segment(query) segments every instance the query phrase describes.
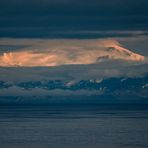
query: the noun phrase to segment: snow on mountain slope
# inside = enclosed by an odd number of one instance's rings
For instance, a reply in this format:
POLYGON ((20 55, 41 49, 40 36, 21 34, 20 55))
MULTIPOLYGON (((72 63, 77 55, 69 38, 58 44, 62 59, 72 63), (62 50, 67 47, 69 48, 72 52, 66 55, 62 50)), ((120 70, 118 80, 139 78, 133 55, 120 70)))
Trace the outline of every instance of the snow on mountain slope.
POLYGON ((108 47, 108 51, 109 50, 112 52, 108 53, 108 55, 110 58, 111 59, 120 59, 124 60, 139 61, 143 61, 145 59, 144 56, 142 56, 133 52, 132 52, 129 50, 120 46, 115 45, 115 46, 108 47))
POLYGON ((61 65, 78 64, 90 64, 97 63, 108 60, 117 60, 134 61, 138 62, 140 61, 144 61, 145 57, 141 55, 135 53, 123 47, 120 43, 115 40, 87 40, 77 41, 78 40, 71 41, 73 40, 66 41, 60 40, 58 41, 52 41, 40 43, 34 46, 33 46, 19 50, 16 51, 6 52, 0 55, 0 66, 12 67, 23 66, 29 67, 38 66, 57 66, 61 65))

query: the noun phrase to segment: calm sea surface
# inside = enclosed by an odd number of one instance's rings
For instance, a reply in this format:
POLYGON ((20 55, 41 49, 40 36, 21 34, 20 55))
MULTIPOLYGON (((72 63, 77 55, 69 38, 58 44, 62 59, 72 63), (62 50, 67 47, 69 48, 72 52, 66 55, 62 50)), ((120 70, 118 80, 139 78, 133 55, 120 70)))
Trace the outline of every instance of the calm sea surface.
POLYGON ((60 105, 53 106, 0 106, 0 148, 148 148, 148 106, 144 105, 81 105, 77 106, 67 105, 60 105))

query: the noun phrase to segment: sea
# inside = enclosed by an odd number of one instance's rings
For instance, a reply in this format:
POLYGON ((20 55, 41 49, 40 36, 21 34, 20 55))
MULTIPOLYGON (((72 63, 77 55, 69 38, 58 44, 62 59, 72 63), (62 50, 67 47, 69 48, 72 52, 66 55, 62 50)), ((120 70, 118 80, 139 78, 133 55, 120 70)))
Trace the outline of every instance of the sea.
POLYGON ((86 105, 74 104, 76 105, 68 104, 63 105, 57 105, 0 105, 0 148, 148 148, 148 105, 140 104, 102 104, 86 105))

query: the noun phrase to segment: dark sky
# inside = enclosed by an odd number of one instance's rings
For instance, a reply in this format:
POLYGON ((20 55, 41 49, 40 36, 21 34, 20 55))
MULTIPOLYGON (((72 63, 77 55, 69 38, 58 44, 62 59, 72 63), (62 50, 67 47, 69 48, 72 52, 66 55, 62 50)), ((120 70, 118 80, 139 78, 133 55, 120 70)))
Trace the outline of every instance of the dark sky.
POLYGON ((0 37, 33 37, 48 38, 61 37, 82 37, 86 36, 93 37, 98 37, 98 34, 92 33, 94 34, 85 33, 85 31, 98 31, 103 30, 107 31, 116 30, 143 30, 143 31, 148 29, 148 0, 0 0, 0 37))

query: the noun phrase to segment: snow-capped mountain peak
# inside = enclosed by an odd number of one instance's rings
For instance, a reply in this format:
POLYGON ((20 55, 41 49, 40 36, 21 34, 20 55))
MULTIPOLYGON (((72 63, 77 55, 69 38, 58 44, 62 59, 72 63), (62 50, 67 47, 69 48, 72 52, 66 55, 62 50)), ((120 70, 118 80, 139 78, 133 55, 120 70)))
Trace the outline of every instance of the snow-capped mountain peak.
POLYGON ((23 66, 27 67, 44 66, 57 66, 61 65, 82 64, 92 64, 97 63, 108 60, 117 60, 134 61, 138 62, 140 61, 144 61, 145 57, 141 55, 135 53, 123 47, 122 46, 119 42, 112 40, 100 40, 96 41, 88 40, 79 41, 79 42, 75 40, 74 41, 70 40, 66 42, 55 41, 57 42, 53 43, 53 41, 49 41, 49 43, 45 43, 45 45, 41 45, 33 47, 32 45, 29 49, 29 47, 26 49, 24 48, 16 51, 6 52, 0 55, 0 66, 12 67, 23 66))
POLYGON ((145 57, 139 54, 137 54, 121 46, 117 45, 114 45, 110 46, 105 47, 107 48, 108 56, 112 59, 120 59, 125 60, 138 61, 142 61, 146 58, 145 57))

